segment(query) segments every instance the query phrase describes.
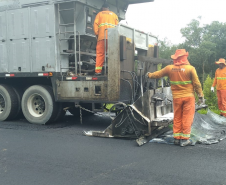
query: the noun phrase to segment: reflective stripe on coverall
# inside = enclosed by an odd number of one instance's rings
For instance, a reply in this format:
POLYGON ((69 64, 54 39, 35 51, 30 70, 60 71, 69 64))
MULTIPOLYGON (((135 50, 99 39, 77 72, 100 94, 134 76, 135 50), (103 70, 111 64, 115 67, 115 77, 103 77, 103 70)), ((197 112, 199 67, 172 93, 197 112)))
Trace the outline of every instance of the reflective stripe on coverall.
POLYGON ((98 41, 103 40, 108 38, 108 34, 107 30, 105 31, 105 29, 110 28, 112 28, 118 25, 118 16, 114 13, 110 11, 103 11, 99 13, 98 13, 94 21, 94 32, 97 37, 98 35, 98 41), (105 33, 106 31, 106 36, 105 38, 105 33))
MULTIPOLYGON (((97 43, 96 50, 96 65, 95 72, 97 73, 101 73, 105 58, 105 53, 101 51, 104 51, 105 45, 104 41, 105 41, 105 40, 100 40, 102 41, 98 41, 97 43)), ((106 53, 107 51, 107 43, 108 41, 106 40, 106 53)))
MULTIPOLYGON (((182 65, 176 64, 178 65, 169 65, 167 66, 163 69, 159 71, 153 73, 149 73, 149 78, 160 78, 164 76, 168 76, 170 80, 171 84, 171 88, 173 96, 174 114, 174 123, 173 128, 174 134, 174 138, 179 139, 190 139, 191 124, 192 126, 195 110, 195 104, 194 89, 198 96, 203 98, 203 94, 200 82, 197 75, 195 68, 187 61, 187 63, 182 63, 182 65)), ((185 57, 179 57, 178 60, 179 60, 185 57)))
POLYGON ((98 36, 98 40, 96 50, 97 55, 96 58, 96 68, 95 72, 97 73, 101 73, 104 61, 105 50, 104 47, 104 40, 105 38, 108 39, 108 33, 106 29, 108 28, 112 28, 118 25, 118 16, 114 13, 110 11, 103 11, 99 13, 98 13, 95 19, 94 24, 94 31, 96 36, 98 36))
POLYGON ((222 114, 225 118, 226 116, 226 67, 225 67, 222 69, 218 68, 215 73, 215 77, 212 87, 215 87, 217 84, 216 90, 217 88, 218 105, 219 110, 221 111, 221 116, 222 114))
POLYGON ((226 90, 217 90, 218 103, 218 107, 221 112, 221 116, 222 114, 225 118, 226 116, 226 90))
POLYGON ((174 138, 179 139, 186 139, 190 138, 191 128, 193 122, 195 111, 195 97, 185 97, 183 98, 178 98, 174 99, 173 103, 174 111, 174 119, 173 132, 174 138))
POLYGON ((173 65, 168 65, 163 69, 159 71, 153 73, 149 73, 149 78, 160 78, 164 76, 168 76, 170 80, 173 97, 174 99, 177 98, 190 97, 194 97, 194 90, 198 95, 199 97, 203 97, 203 93, 202 91, 200 82, 197 75, 196 71, 194 67, 190 65, 181 65, 177 66, 173 65))

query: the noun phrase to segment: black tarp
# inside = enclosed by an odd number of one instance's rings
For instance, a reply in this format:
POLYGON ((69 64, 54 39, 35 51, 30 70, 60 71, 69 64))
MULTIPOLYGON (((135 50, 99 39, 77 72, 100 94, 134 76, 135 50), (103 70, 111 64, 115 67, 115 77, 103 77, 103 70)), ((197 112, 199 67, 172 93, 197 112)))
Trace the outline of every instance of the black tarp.
MULTIPOLYGON (((202 114, 196 113, 194 119, 191 131, 191 140, 193 141, 193 145, 197 144, 195 143, 205 144, 210 145, 208 144, 213 144, 217 143, 226 138, 226 118, 218 115, 209 110, 208 110, 207 114, 202 114)), ((173 134, 172 130, 170 131, 165 133, 157 138, 151 140, 150 142, 173 144, 174 139, 173 138, 173 134)))

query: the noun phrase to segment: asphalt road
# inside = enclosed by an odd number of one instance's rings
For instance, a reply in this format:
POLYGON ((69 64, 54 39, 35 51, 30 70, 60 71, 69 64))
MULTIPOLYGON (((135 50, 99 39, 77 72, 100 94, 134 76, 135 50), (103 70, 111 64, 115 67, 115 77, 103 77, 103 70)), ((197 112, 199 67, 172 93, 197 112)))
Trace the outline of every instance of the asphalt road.
POLYGON ((188 185, 206 185, 210 184, 217 185, 226 185, 226 140, 214 145, 200 145, 185 147, 163 144, 149 143, 139 148, 133 140, 129 140, 109 138, 99 138, 83 136, 82 130, 104 130, 110 123, 110 119, 106 117, 94 116, 83 118, 83 125, 79 124, 79 119, 76 119, 71 116, 66 116, 63 122, 52 125, 43 126, 39 125, 32 125, 23 120, 8 122, 0 122, 0 185, 128 185, 157 185, 161 184, 188 185))

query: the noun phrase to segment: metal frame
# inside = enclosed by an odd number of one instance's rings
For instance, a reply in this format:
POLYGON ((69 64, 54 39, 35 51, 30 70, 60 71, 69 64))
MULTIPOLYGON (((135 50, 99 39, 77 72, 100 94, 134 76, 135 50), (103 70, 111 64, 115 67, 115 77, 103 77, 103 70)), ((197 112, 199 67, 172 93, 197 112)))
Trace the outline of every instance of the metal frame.
POLYGON ((76 18, 75 20, 76 14, 76 4, 74 1, 73 5, 74 3, 74 44, 75 58, 75 75, 77 75, 77 66, 78 62, 77 64, 77 59, 76 50, 77 52, 76 46, 77 42, 76 44, 76 18))
POLYGON ((149 37, 152 37, 156 39, 158 43, 158 38, 155 36, 148 33, 144 33, 144 32, 129 26, 124 24, 119 24, 118 27, 119 32, 122 33, 120 32, 121 28, 122 27, 126 28, 133 32, 131 40, 132 39, 134 40, 132 41, 136 44, 135 42, 136 38, 135 33, 145 34, 146 38, 146 42, 144 47, 142 48, 136 46, 137 50, 138 49, 148 50, 149 44, 149 37))
MULTIPOLYGON (((74 52, 69 54, 74 54, 75 58, 75 67, 62 68, 61 63, 61 58, 60 61, 60 67, 61 77, 62 75, 62 69, 74 69, 74 72, 77 77, 78 73, 77 74, 78 69, 77 66, 79 62, 79 74, 81 74, 81 41, 81 37, 80 32, 76 30, 76 3, 74 0, 73 5, 75 7, 68 9, 60 9, 60 3, 58 3, 58 16, 59 32, 59 37, 60 37, 61 34, 64 34, 65 37, 67 33, 74 33, 74 38, 63 38, 64 39, 59 38, 59 49, 60 51, 59 50, 60 55, 67 55, 67 53, 62 53, 61 50, 61 40, 74 40, 74 52), (72 10, 74 11, 74 23, 62 24, 61 25, 60 18, 60 12, 67 11, 69 11, 72 10), (71 31, 67 32, 66 30, 66 27, 72 25, 74 26, 74 30, 73 32, 71 31), (77 52, 77 46, 76 37, 78 33, 79 51, 77 52), (61 32, 61 27, 64 26, 65 26, 65 32, 61 32), (77 61, 77 53, 79 54, 79 61, 77 61)), ((85 54, 84 51, 83 54, 85 54)))
MULTIPOLYGON (((51 73, 49 72, 44 71, 40 72, 32 72, 34 73, 24 72, 8 73, 0 73, 0 79, 5 78, 9 79, 9 78, 13 79, 14 78, 25 78, 30 77, 45 78, 49 78, 56 77, 56 79, 60 80, 62 76, 61 76, 60 72, 51 72, 52 74, 52 76, 39 76, 39 74, 44 73, 51 73), (7 74, 12 74, 15 76, 4 76, 7 74)), ((77 81, 90 81, 92 80, 87 80, 87 77, 85 76, 77 76, 76 82, 77 81)), ((107 81, 107 77, 105 76, 98 76, 96 80, 94 81, 107 81)), ((63 81, 73 81, 71 80, 67 80, 65 75, 64 77, 63 75, 63 81)), ((97 77, 95 76, 90 76, 93 77, 97 77)))
POLYGON ((109 29, 105 29, 104 32, 104 42, 105 46, 104 44, 105 48, 104 47, 105 51, 105 59, 104 64, 105 70, 104 75, 108 74, 107 73, 106 71, 107 67, 107 57, 106 50, 107 42, 106 35, 106 31, 109 29))

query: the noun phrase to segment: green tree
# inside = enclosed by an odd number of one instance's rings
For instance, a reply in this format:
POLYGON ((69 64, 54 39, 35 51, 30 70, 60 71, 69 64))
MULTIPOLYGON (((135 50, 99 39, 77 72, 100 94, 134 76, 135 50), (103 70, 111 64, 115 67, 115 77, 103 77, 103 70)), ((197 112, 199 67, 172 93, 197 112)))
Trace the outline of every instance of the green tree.
POLYGON ((159 54, 160 58, 166 59, 170 59, 171 58, 171 54, 172 56, 175 52, 177 48, 177 45, 172 44, 171 41, 170 41, 166 38, 165 37, 163 41, 159 40, 159 54))
POLYGON ((226 23, 221 23, 217 21, 215 21, 208 25, 205 25, 204 30, 204 32, 203 39, 211 42, 216 44, 216 59, 218 60, 220 58, 226 58, 226 52, 225 54, 226 48, 226 23))
MULTIPOLYGON (((197 19, 199 20, 192 20, 187 26, 187 27, 181 29, 181 32, 184 38, 185 38, 185 42, 182 44, 185 49, 190 52, 189 60, 191 63, 196 69, 200 78, 201 78, 202 84, 204 84, 205 79, 209 73, 212 78, 216 67, 214 63, 218 57, 220 52, 218 52, 218 45, 220 41, 220 40, 215 39, 218 34, 218 32, 216 28, 219 24, 217 24, 214 22, 209 25, 200 26, 200 22, 201 18, 197 19)), ((222 31, 224 30, 222 27, 222 31)))
MULTIPOLYGON (((202 42, 203 38, 203 34, 204 30, 201 26, 200 28, 200 21, 198 20, 193 19, 187 26, 187 27, 181 29, 181 33, 182 35, 185 39, 185 44, 190 47, 193 48, 198 48, 202 42)), ((201 19, 200 17, 199 19, 201 19)))
POLYGON ((189 53, 188 61, 195 67, 199 77, 203 85, 204 93, 206 101, 209 107, 218 111, 217 99, 216 92, 212 93, 210 90, 215 72, 218 67, 215 63, 219 58, 226 58, 226 23, 222 23, 217 21, 215 21, 210 24, 205 25, 201 25, 201 17, 192 20, 186 27, 181 29, 182 36, 186 39, 184 42, 178 45, 173 44, 166 38, 162 41, 160 41, 160 57, 166 59, 170 59, 170 56, 174 53, 176 49, 186 49, 189 53))
POLYGON ((212 93, 210 89, 213 83, 213 79, 210 79, 212 78, 208 75, 204 83, 203 91, 204 95, 205 100, 206 98, 206 103, 210 109, 218 109, 217 100, 216 90, 213 94, 213 91, 212 93))
POLYGON ((205 69, 207 70, 206 64, 207 65, 212 62, 211 58, 215 57, 215 47, 216 47, 215 43, 209 42, 211 41, 207 41, 203 40, 199 47, 200 48, 198 48, 194 51, 196 55, 197 56, 195 56, 198 61, 199 61, 199 65, 201 65, 202 71, 202 83, 204 87, 205 75, 205 69))

